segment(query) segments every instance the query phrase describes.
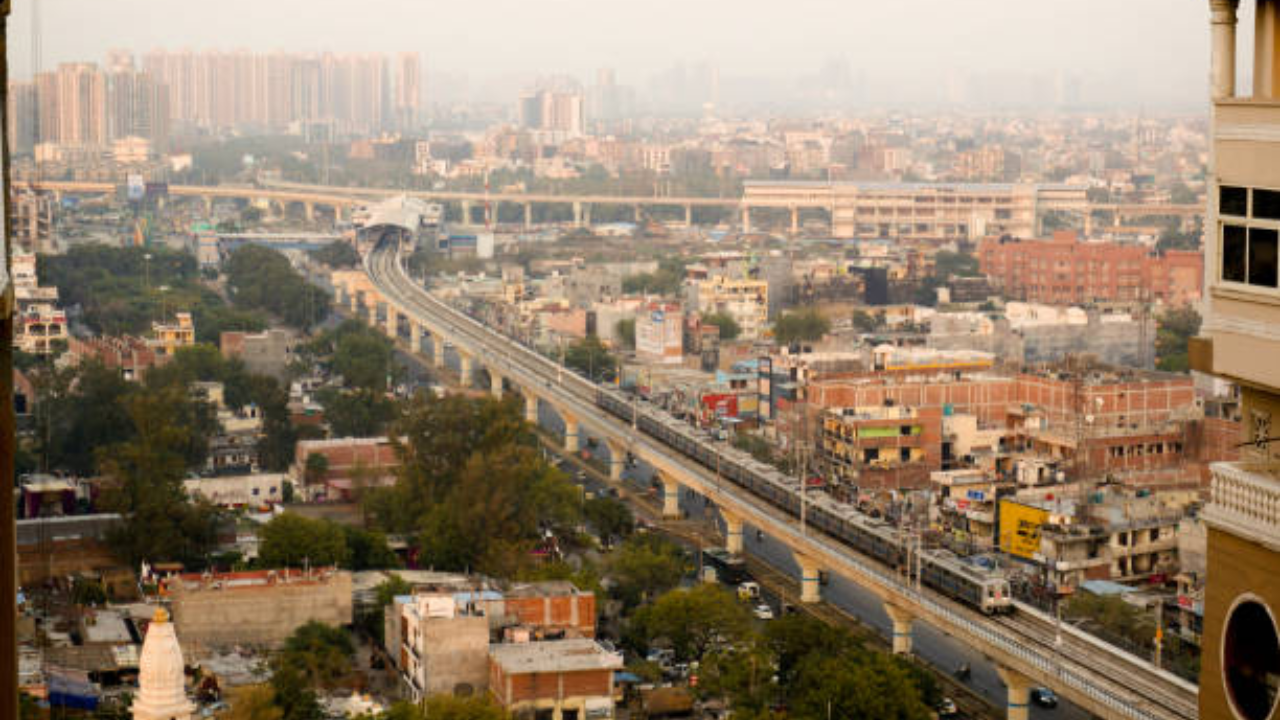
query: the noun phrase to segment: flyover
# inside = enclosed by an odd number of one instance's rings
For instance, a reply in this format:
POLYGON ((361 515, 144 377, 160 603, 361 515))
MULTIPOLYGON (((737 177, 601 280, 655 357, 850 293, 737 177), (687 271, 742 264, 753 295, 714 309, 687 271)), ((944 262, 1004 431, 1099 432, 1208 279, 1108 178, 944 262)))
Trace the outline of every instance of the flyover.
MULTIPOLYGON (((740 228, 751 231, 753 210, 770 209, 790 213, 790 232, 799 233, 803 211, 824 213, 835 237, 975 237, 996 230, 1024 237, 1038 235, 1046 212, 1062 212, 1081 217, 1088 236, 1096 224, 1095 214, 1108 214, 1116 221, 1147 216, 1174 216, 1186 220, 1203 215, 1203 205, 1093 203, 1086 198, 1084 187, 1054 184, 840 183, 797 181, 748 181, 740 198, 499 192, 493 193, 438 190, 410 190, 319 185, 273 181, 258 185, 168 186, 169 196, 203 199, 209 212, 217 199, 234 199, 265 203, 282 215, 290 205, 300 205, 307 220, 315 218, 315 208, 328 207, 336 219, 365 203, 397 196, 455 204, 470 222, 476 209, 509 203, 522 206, 524 227, 533 227, 533 206, 566 206, 571 208, 574 226, 590 226, 593 206, 630 206, 639 222, 647 208, 683 209, 685 225, 693 225, 694 208, 716 208, 740 213, 740 228)), ((14 182, 13 190, 86 195, 112 195, 121 191, 117 184, 73 181, 14 182)))
POLYGON ((524 396, 526 418, 536 422, 541 403, 547 403, 564 419, 566 451, 578 451, 583 433, 601 439, 609 450, 611 475, 619 478, 628 452, 656 468, 662 484, 664 514, 677 514, 680 487, 685 487, 713 501, 725 520, 727 550, 741 552, 743 527, 750 526, 784 543, 795 555, 801 570, 801 596, 807 602, 820 600, 820 576, 823 571, 847 577, 879 597, 893 621, 895 652, 910 653, 912 624, 919 619, 977 649, 996 663, 1006 684, 1008 718, 1026 719, 1030 687, 1045 684, 1098 717, 1149 720, 1187 719, 1197 717, 1197 687, 1071 627, 1059 627, 1053 619, 1025 606, 1009 617, 987 617, 911 581, 897 571, 855 551, 735 485, 640 430, 634 424, 602 411, 595 402, 600 388, 536 352, 501 335, 431 295, 405 272, 397 242, 379 241, 365 255, 364 276, 335 279, 340 301, 367 308, 374 324, 382 307, 386 332, 397 340, 406 334, 411 351, 421 352, 429 335, 434 362, 443 366, 447 347, 458 353, 464 384, 480 369, 487 371, 491 391, 500 397, 509 387, 524 396))

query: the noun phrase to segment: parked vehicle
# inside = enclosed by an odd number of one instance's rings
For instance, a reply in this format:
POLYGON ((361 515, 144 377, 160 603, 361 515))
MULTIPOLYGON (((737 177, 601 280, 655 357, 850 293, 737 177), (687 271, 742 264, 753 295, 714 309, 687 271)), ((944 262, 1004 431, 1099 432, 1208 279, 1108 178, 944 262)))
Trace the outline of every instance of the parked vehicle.
POLYGON ((1030 692, 1031 701, 1040 707, 1049 709, 1056 708, 1058 704, 1058 699, 1054 691, 1046 687, 1035 687, 1030 692))
POLYGON ((775 616, 772 608, 768 604, 760 603, 753 608, 753 615, 760 620, 772 620, 775 616))
POLYGON ((761 595, 761 591, 759 585, 753 581, 746 581, 739 584, 737 588, 737 594, 739 599, 745 601, 754 601, 759 599, 761 595))
POLYGON ((950 698, 944 697, 937 705, 935 709, 939 718, 951 718, 958 716, 958 709, 954 701, 950 698))

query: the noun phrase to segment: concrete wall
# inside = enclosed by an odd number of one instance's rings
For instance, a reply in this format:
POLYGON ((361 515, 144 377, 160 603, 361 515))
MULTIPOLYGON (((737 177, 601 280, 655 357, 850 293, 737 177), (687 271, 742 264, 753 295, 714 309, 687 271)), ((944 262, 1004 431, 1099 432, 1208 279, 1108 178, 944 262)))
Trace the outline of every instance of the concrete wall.
POLYGON ((349 625, 352 621, 352 580, 350 572, 340 571, 322 581, 302 581, 234 587, 225 582, 220 589, 212 582, 207 586, 186 587, 189 583, 176 583, 172 591, 174 620, 177 633, 184 643, 196 642, 214 646, 228 646, 237 644, 277 646, 298 627, 312 620, 336 626, 349 625))
POLYGON ((465 684, 476 690, 485 689, 488 683, 488 650, 490 633, 488 618, 481 616, 468 616, 444 620, 427 620, 422 626, 423 640, 421 650, 425 672, 425 690, 427 694, 452 694, 459 685, 465 684))

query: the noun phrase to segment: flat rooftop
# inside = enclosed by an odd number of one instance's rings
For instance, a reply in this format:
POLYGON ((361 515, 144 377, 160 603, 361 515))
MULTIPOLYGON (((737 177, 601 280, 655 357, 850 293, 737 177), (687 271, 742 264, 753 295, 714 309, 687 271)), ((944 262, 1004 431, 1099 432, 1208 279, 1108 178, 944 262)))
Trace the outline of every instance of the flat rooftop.
POLYGON ((564 639, 566 640, 502 644, 490 644, 489 653, 491 660, 498 664, 506 675, 554 672, 569 672, 599 670, 618 670, 624 666, 621 654, 608 652, 591 639, 564 639))

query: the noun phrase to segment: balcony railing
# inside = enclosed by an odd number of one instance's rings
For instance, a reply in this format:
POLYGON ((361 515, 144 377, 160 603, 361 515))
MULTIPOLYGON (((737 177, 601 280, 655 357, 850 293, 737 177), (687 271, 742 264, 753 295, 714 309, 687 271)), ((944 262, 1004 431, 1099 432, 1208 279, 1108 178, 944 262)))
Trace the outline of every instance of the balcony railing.
POLYGON ((1204 520, 1211 525, 1272 547, 1280 548, 1280 464, 1259 462, 1216 462, 1211 465, 1212 478, 1211 499, 1203 514, 1204 520))

